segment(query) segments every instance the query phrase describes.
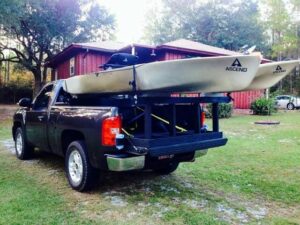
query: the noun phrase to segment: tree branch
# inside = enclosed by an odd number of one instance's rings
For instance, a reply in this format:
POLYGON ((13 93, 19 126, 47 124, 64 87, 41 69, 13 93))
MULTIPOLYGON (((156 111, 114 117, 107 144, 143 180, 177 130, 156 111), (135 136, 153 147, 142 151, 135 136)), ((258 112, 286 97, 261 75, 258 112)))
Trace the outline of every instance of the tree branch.
POLYGON ((39 52, 39 50, 34 51, 32 45, 34 37, 34 35, 30 30, 24 21, 21 21, 22 28, 24 33, 29 33, 26 35, 23 34, 23 35, 19 33, 15 27, 12 27, 12 31, 13 30, 15 35, 17 39, 26 51, 27 51, 28 55, 28 60, 34 60, 36 63, 38 60, 35 55, 36 52, 39 52))
POLYGON ((20 51, 18 49, 11 47, 6 46, 1 43, 0 44, 0 49, 1 51, 5 50, 9 50, 14 52, 17 56, 18 58, 22 58, 23 60, 27 60, 26 56, 20 51))
POLYGON ((0 62, 8 62, 19 63, 22 61, 20 59, 16 57, 10 58, 4 58, 4 56, 5 55, 1 54, 2 55, 0 59, 0 62))

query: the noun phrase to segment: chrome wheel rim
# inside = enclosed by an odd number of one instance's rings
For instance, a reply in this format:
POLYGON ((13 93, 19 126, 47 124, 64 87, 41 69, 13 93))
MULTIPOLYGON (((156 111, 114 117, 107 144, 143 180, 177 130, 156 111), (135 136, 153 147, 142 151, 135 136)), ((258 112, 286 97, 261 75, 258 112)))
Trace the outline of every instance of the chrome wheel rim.
POLYGON ((74 185, 78 185, 81 183, 83 175, 83 167, 82 158, 78 150, 76 149, 74 149, 71 153, 69 157, 68 163, 68 167, 69 173, 71 180, 74 185))
POLYGON ((20 133, 18 133, 16 139, 16 151, 18 156, 20 156, 22 153, 23 147, 23 143, 22 134, 20 133))

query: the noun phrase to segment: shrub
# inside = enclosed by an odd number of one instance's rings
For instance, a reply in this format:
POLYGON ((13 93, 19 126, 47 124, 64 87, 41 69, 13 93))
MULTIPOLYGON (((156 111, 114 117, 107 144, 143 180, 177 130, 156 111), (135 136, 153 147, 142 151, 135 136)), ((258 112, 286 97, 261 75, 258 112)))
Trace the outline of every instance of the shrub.
MULTIPOLYGON (((228 118, 232 116, 232 113, 233 109, 232 104, 228 103, 220 103, 218 108, 218 112, 219 118, 228 118)), ((206 109, 207 109, 206 113, 206 117, 211 118, 212 116, 212 104, 207 104, 206 109)))
POLYGON ((252 102, 251 105, 250 109, 252 110, 254 115, 270 115, 275 112, 276 112, 275 103, 274 99, 272 98, 266 99, 268 98, 262 97, 261 97, 252 102))

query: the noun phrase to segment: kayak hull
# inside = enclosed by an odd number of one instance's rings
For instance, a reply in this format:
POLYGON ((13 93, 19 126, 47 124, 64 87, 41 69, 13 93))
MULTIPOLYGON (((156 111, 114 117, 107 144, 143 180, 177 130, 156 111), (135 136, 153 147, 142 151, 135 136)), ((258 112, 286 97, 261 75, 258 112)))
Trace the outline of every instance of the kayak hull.
POLYGON ((118 69, 107 70, 97 73, 71 77, 65 80, 64 90, 72 94, 101 93, 120 93, 129 92, 133 90, 132 84, 134 71, 135 69, 136 87, 136 91, 143 92, 216 92, 231 92, 247 88, 252 81, 258 69, 260 59, 256 56, 224 56, 220 57, 196 58, 157 62, 137 65, 125 67, 118 69))
POLYGON ((299 60, 293 60, 291 61, 286 61, 274 62, 260 65, 256 74, 253 80, 249 86, 245 89, 243 90, 259 90, 266 89, 271 87, 277 83, 290 73, 295 67, 299 65, 299 60))

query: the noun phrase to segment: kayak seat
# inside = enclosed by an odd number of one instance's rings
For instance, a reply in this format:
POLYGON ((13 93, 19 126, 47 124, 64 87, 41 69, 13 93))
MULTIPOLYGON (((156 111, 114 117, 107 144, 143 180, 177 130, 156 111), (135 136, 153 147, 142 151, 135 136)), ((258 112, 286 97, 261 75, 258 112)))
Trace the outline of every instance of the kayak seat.
POLYGON ((107 62, 99 67, 102 68, 105 70, 110 69, 120 68, 137 64, 139 59, 138 56, 133 55, 126 53, 115 53, 117 54, 113 54, 107 62))

